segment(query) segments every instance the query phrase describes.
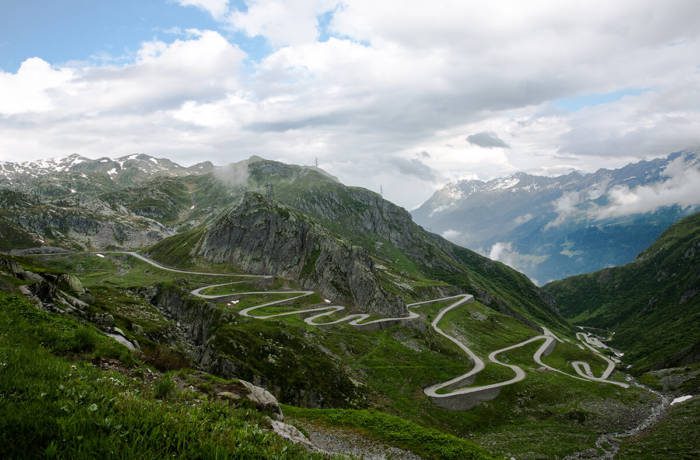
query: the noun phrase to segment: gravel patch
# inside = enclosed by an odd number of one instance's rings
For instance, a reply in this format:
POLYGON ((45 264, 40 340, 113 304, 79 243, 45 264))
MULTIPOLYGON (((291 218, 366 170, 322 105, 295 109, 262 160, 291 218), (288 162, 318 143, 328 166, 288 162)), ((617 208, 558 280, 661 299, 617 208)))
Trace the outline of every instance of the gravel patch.
POLYGON ((334 454, 346 455, 350 458, 359 458, 365 460, 382 460, 397 459, 418 460, 422 459, 418 455, 406 450, 384 444, 380 442, 364 437, 357 433, 350 431, 324 427, 313 425, 305 425, 304 428, 308 434, 308 438, 315 447, 323 451, 334 454))

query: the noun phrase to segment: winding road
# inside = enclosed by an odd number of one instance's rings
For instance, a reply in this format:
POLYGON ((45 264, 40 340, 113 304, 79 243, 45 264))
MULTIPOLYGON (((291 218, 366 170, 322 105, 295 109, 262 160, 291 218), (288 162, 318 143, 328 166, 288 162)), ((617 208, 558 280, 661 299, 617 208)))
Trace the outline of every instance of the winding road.
MULTIPOLYGON (((468 410, 483 401, 494 399, 503 387, 517 383, 526 378, 526 372, 519 366, 499 361, 498 355, 539 341, 543 342, 533 354, 534 362, 544 369, 579 380, 616 385, 627 389, 628 384, 608 379, 615 368, 615 363, 589 343, 588 337, 581 333, 577 333, 577 338, 588 349, 607 363, 607 367, 598 378, 594 375, 589 362, 575 361, 571 363, 576 375, 565 372, 544 363, 542 358, 552 352, 558 342, 563 342, 546 327, 542 327, 542 334, 512 345, 491 352, 487 358, 489 362, 511 369, 515 375, 508 380, 484 385, 472 385, 475 378, 486 366, 483 360, 464 343, 441 329, 440 323, 447 313, 475 299, 472 295, 466 294, 444 297, 408 304, 408 316, 390 317, 368 320, 369 314, 361 313, 349 314, 333 320, 323 321, 323 319, 345 310, 346 306, 336 305, 322 305, 285 312, 257 315, 253 312, 263 308, 290 302, 313 295, 315 291, 303 290, 278 290, 237 292, 224 294, 205 294, 209 289, 242 283, 243 281, 234 281, 225 283, 206 285, 190 291, 193 296, 208 300, 223 300, 236 296, 278 294, 288 294, 292 297, 261 303, 241 310, 237 313, 242 316, 262 320, 294 315, 305 315, 304 322, 310 325, 320 326, 344 323, 359 327, 386 323, 411 321, 421 316, 413 310, 424 305, 451 300, 455 301, 440 310, 431 323, 431 327, 439 334, 449 340, 465 353, 473 363, 473 367, 467 372, 444 382, 432 385, 424 389, 424 393, 436 404, 452 410, 468 410)), ((230 277, 269 279, 274 277, 266 275, 196 272, 168 267, 135 252, 119 251, 107 251, 100 254, 120 254, 132 256, 159 269, 182 274, 198 275, 218 277, 230 277)))

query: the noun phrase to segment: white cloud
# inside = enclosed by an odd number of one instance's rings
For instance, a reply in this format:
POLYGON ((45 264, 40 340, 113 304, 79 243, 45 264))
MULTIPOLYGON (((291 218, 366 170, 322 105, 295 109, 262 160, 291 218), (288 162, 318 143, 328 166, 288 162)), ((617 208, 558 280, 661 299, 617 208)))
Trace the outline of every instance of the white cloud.
POLYGON ((567 192, 553 202, 554 210, 557 214, 556 218, 545 226, 545 230, 551 228, 559 226, 567 220, 578 216, 585 215, 585 212, 579 209, 579 205, 585 201, 587 194, 586 192, 580 192, 567 192))
POLYGON ((457 243, 462 235, 463 234, 459 231, 453 229, 449 229, 441 233, 441 235, 446 239, 457 243))
POLYGON ((561 244, 562 249, 560 252, 560 254, 565 256, 571 258, 584 254, 584 252, 583 251, 574 249, 574 245, 571 241, 567 241, 561 244))
POLYGON ((0 73, 0 114, 11 115, 26 112, 42 112, 46 116, 36 120, 37 127, 46 126, 58 119, 94 117, 107 113, 130 112, 144 115, 180 104, 187 100, 196 99, 223 98, 228 92, 238 88, 238 68, 245 55, 217 32, 190 30, 188 38, 176 40, 170 43, 155 41, 143 43, 137 53, 133 62, 125 65, 89 66, 53 68, 39 58, 26 59, 15 74, 0 73))
POLYGON ((231 10, 225 1, 180 1, 210 11, 225 28, 267 38, 273 52, 256 63, 216 31, 192 31, 180 40, 146 42, 127 65, 59 64, 30 59, 15 73, 0 73, 0 159, 13 160, 78 152, 89 155, 116 155, 142 151, 190 162, 207 158, 221 163, 242 159, 254 153, 281 160, 310 164, 315 157, 340 180, 378 190, 382 184, 387 197, 409 207, 419 204, 443 181, 469 176, 484 179, 521 170, 552 175, 570 170, 612 167, 700 142, 700 3, 691 0, 657 1, 531 2, 373 2, 362 0, 249 0, 246 11, 231 10), (554 108, 556 99, 609 92, 627 88, 649 88, 646 92, 572 113, 554 108), (495 132, 510 148, 483 149, 466 142, 468 134, 495 132), (319 42, 318 15, 332 11, 329 41, 319 42), (415 157, 420 152, 429 152, 429 157, 415 157))
POLYGON ((34 112, 45 112, 55 108, 51 95, 51 91, 69 82, 73 76, 73 72, 69 69, 55 69, 42 59, 36 57, 25 60, 15 74, 0 71, 0 114, 10 115, 34 112))
MULTIPOLYGON (((545 261, 549 256, 544 256, 528 254, 523 254, 514 249, 511 242, 498 242, 491 246, 488 256, 490 259, 502 262, 521 272, 531 271, 538 265, 545 261)), ((537 283, 537 281, 533 279, 533 282, 537 283)))
POLYGON ((318 35, 317 24, 317 16, 334 8, 339 1, 325 0, 249 0, 247 4, 247 11, 234 10, 227 19, 233 27, 242 31, 251 36, 264 36, 275 46, 298 45, 315 41, 318 35))
POLYGON ((213 17, 216 19, 222 19, 228 11, 228 0, 177 0, 180 5, 185 6, 193 6, 208 12, 213 17))
POLYGON ((526 213, 526 214, 519 216, 517 216, 514 220, 515 225, 520 225, 524 223, 528 222, 533 219, 534 216, 530 213, 526 213))
POLYGON ((651 212, 661 207, 666 206, 678 205, 682 207, 689 207, 695 205, 700 205, 700 164, 688 164, 683 157, 677 157, 665 170, 666 181, 632 188, 623 186, 613 188, 609 193, 610 204, 604 207, 592 209, 589 213, 594 219, 602 219, 640 213, 651 212))

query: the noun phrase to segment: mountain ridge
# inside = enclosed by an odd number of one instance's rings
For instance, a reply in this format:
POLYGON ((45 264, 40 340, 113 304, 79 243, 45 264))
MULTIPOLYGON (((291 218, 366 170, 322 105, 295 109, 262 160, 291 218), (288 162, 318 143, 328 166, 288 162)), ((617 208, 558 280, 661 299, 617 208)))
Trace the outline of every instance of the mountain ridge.
POLYGON ((662 158, 630 164, 618 169, 600 169, 593 173, 573 172, 562 176, 550 177, 520 173, 487 181, 469 180, 448 184, 411 213, 419 224, 460 244, 514 266, 532 278, 543 282, 628 262, 670 225, 699 207, 700 201, 695 195, 693 185, 700 176, 700 157, 696 151, 679 151, 662 158), (680 205, 662 201, 665 193, 679 197, 680 205), (653 200, 661 202, 653 207, 653 200))
POLYGON ((561 330, 569 328, 526 277, 507 267, 426 232, 414 222, 406 210, 365 189, 346 186, 321 169, 310 166, 291 165, 254 156, 237 163, 192 171, 166 160, 136 154, 120 158, 125 167, 109 176, 113 164, 107 158, 86 162, 75 156, 64 160, 65 168, 25 180, 25 191, 6 189, 17 203, 10 212, 0 216, 7 220, 7 233, 27 247, 37 241, 45 245, 94 250, 139 249, 154 245, 154 254, 168 258, 168 251, 178 253, 177 263, 187 263, 188 258, 236 264, 235 258, 242 258, 246 270, 261 271, 260 261, 268 261, 271 270, 280 270, 305 285, 322 291, 333 300, 391 316, 400 314, 405 303, 396 299, 418 300, 424 297, 469 292, 485 303, 524 322, 536 330, 540 322, 561 330), (231 221, 223 225, 223 216, 234 211, 241 199, 251 192, 257 194, 256 211, 262 212, 254 223, 267 225, 259 235, 238 231, 231 221), (324 260, 333 262, 322 270, 303 270, 306 264, 294 262, 313 258, 312 246, 328 256, 324 260), (235 235, 247 244, 248 251, 231 254, 227 241, 235 235), (203 252, 197 250, 201 235, 213 235, 216 230, 221 237, 203 252), (288 231, 290 239, 300 244, 286 246, 273 236, 288 231), (263 234, 270 236, 270 246, 262 241, 263 234), (287 220, 286 215, 297 215, 296 223, 287 220), (29 235, 16 234, 16 227, 24 229, 29 235), (275 259, 277 251, 289 260, 275 259), (144 164, 159 167, 146 170, 144 164), (280 222, 290 222, 288 230, 280 222))

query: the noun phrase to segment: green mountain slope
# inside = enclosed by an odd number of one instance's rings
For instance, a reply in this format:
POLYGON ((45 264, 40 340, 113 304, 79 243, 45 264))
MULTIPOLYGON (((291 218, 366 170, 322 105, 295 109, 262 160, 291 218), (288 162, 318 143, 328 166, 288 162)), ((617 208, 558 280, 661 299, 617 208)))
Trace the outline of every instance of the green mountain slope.
MULTIPOLYGON (((436 235, 427 232, 413 222, 409 212, 366 189, 346 186, 318 168, 283 164, 254 157, 246 161, 228 166, 210 177, 226 184, 231 197, 242 197, 245 191, 257 191, 274 202, 284 205, 301 219, 313 224, 313 228, 322 229, 326 239, 340 241, 343 246, 362 248, 373 260, 374 270, 383 290, 407 300, 418 300, 434 294, 472 293, 482 302, 502 312, 515 316, 534 327, 543 324, 562 330, 569 327, 549 306, 536 287, 523 275, 508 267, 453 244, 436 235)), ((201 229, 161 241, 149 251, 152 256, 165 262, 181 264, 189 258, 202 257, 207 262, 237 264, 233 258, 262 261, 269 260, 271 246, 263 244, 262 240, 274 237, 275 233, 270 225, 278 220, 269 215, 248 236, 260 244, 250 244, 248 253, 220 255, 228 249, 226 239, 217 238, 217 245, 212 245, 211 234, 230 234, 226 227, 235 226, 235 222, 220 217, 210 221, 201 229)), ((286 254, 297 267, 299 258, 308 261, 317 246, 298 248, 300 254, 286 254)), ((348 277, 338 291, 346 290, 350 294, 336 300, 367 298, 350 287, 352 277, 348 277)), ((292 271, 292 278, 304 282, 305 271, 292 271)), ((247 263, 244 268, 260 271, 263 264, 247 263)), ((321 283, 311 284, 307 287, 319 288, 321 283)), ((268 206, 259 201, 261 207, 268 206)))
POLYGON ((48 313, 3 284, 14 279, 0 271, 0 351, 2 374, 0 390, 3 396, 0 406, 0 457, 5 458, 275 458, 301 459, 327 457, 314 454, 275 435, 264 412, 253 410, 248 406, 216 397, 216 388, 235 387, 238 382, 218 378, 189 369, 174 373, 162 373, 144 363, 141 355, 132 352, 102 333, 93 325, 70 316, 48 313))
POLYGON ((544 289, 556 299, 562 314, 578 324, 608 329, 616 332, 610 344, 623 349, 627 354, 624 359, 640 370, 644 370, 700 361, 700 213, 681 220, 670 228, 632 263, 627 265, 569 278, 546 285, 544 289))
POLYGON ((416 295, 416 286, 445 283, 464 291, 474 293, 477 298, 500 311, 552 325, 563 326, 562 322, 546 303, 535 286, 523 275, 507 266, 449 242, 440 236, 427 232, 413 221, 411 215, 404 209, 384 199, 378 194, 362 188, 346 186, 319 170, 260 160, 249 164, 251 183, 261 184, 269 177, 277 178, 273 186, 274 198, 314 217, 323 225, 349 241, 370 251, 382 265, 391 269, 390 277, 400 282, 389 283, 401 294, 410 298, 416 295))
MULTIPOLYGON (((461 350, 430 327, 431 322, 450 301, 426 305, 417 310, 421 317, 405 324, 396 324, 373 330, 341 324, 323 327, 310 326, 299 314, 264 321, 236 314, 249 305, 275 299, 274 295, 240 296, 234 305, 229 298, 213 303, 194 298, 187 292, 201 285, 231 281, 227 277, 184 274, 158 269, 131 256, 105 253, 35 256, 19 259, 25 267, 43 275, 69 273, 80 279, 87 291, 80 297, 90 304, 82 307, 80 315, 100 321, 97 327, 109 331, 117 326, 128 339, 139 343, 142 351, 133 355, 167 373, 186 392, 191 384, 216 398, 218 379, 191 383, 188 366, 228 379, 241 378, 263 386, 285 403, 284 412, 289 421, 313 432, 326 426, 333 430, 348 429, 370 439, 374 439, 415 452, 423 458, 467 458, 480 455, 474 441, 500 457, 557 458, 591 447, 601 432, 625 430, 654 398, 638 387, 627 388, 574 379, 569 376, 543 370, 531 357, 539 343, 500 354, 504 362, 520 365, 527 374, 526 380, 504 388, 498 397, 466 412, 447 410, 433 403, 421 389, 465 372, 473 365, 461 350)), ((464 338, 479 356, 536 335, 529 327, 476 301, 452 310, 440 323, 451 335, 464 338)), ((559 343, 544 362, 570 375, 572 360, 589 361, 598 375, 606 363, 570 342, 559 343)), ((282 279, 250 281, 208 290, 261 291, 284 286, 282 279)), ((512 371, 490 363, 474 383, 478 384, 496 383, 512 377, 512 371)), ((295 304, 268 308, 269 313, 297 309, 307 304, 295 304)))

